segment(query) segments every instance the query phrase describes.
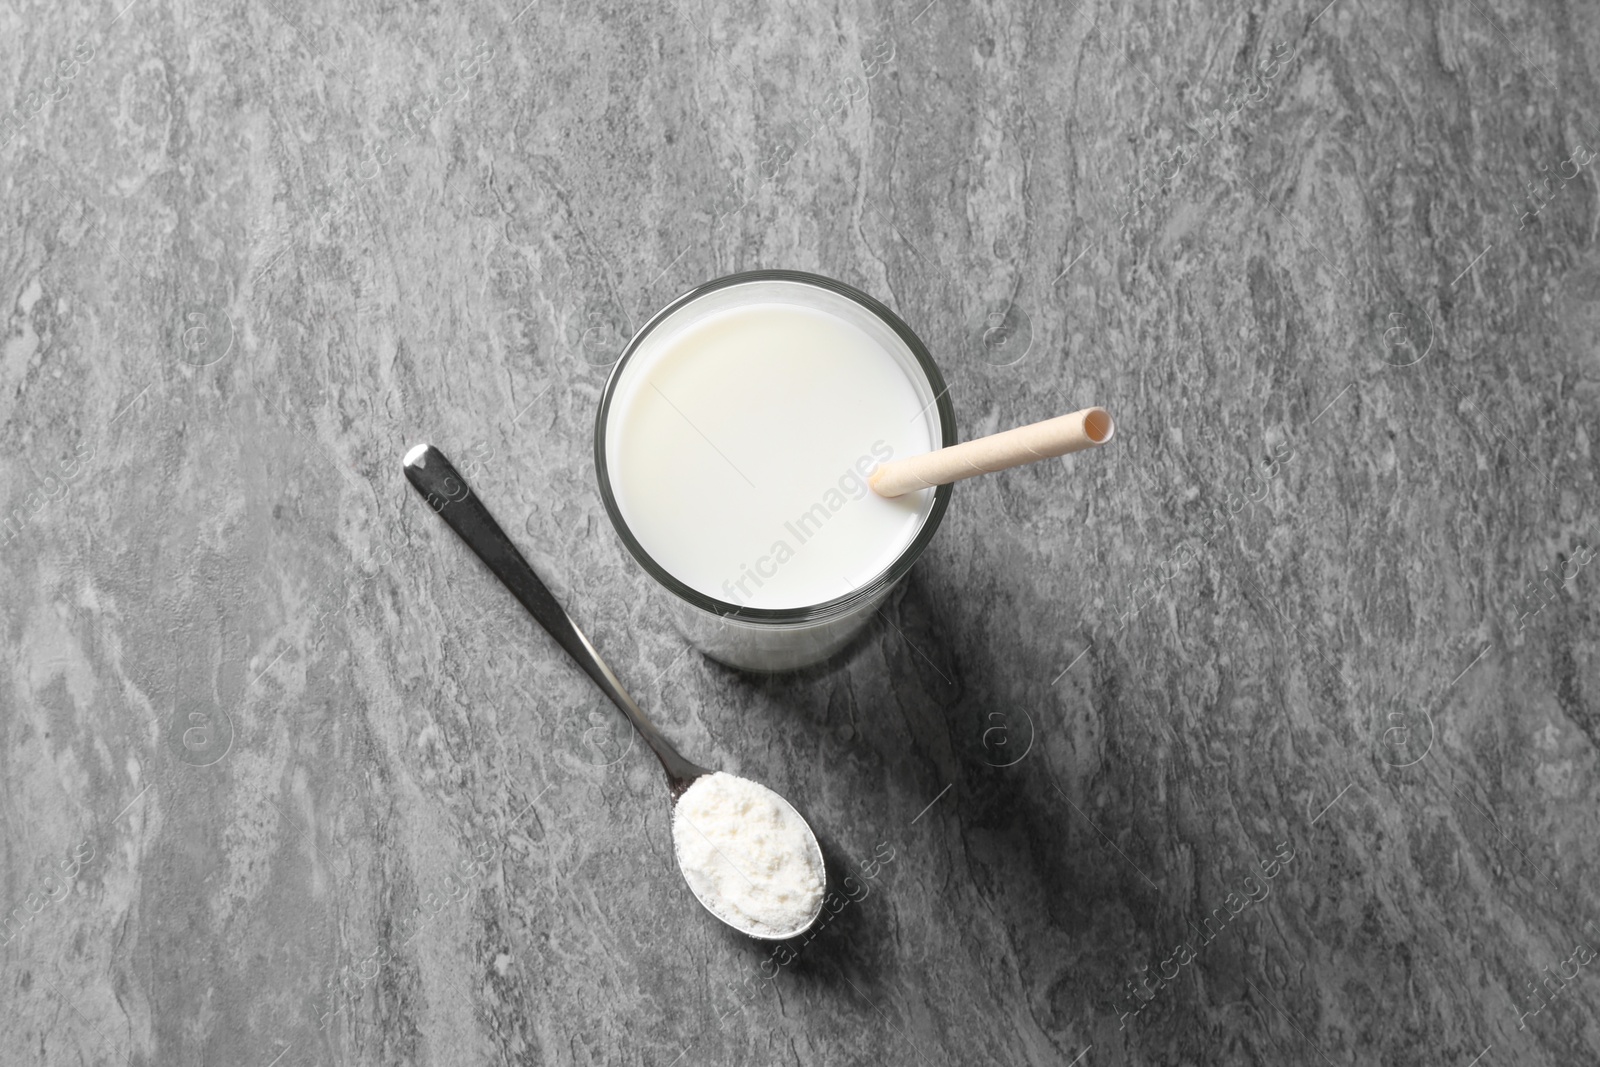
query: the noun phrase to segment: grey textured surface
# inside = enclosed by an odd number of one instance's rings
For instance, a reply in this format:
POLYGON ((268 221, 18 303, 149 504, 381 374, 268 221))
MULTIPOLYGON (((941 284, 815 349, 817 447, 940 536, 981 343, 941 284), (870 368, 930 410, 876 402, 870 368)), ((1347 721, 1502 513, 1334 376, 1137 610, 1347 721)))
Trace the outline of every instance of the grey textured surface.
POLYGON ((2 10, 0 445, 3 782, 0 786, 0 1058, 7 1064, 253 1065, 525 1063, 1554 1064, 1592 1062, 1600 1040, 1596 875, 1600 638, 1597 608, 1600 279, 1593 100, 1600 8, 1557 1, 1043 4, 734 7, 725 3, 380 5, 264 0, 215 6, 23 3, 2 10), (621 339, 677 291, 732 270, 774 265, 833 274, 889 301, 938 353, 966 437, 1101 402, 1119 418, 1111 448, 967 483, 905 592, 841 665, 786 678, 747 678, 688 653, 600 508, 588 447, 598 391, 621 339), (858 897, 790 958, 714 926, 676 876, 660 773, 607 705, 404 485, 398 457, 423 438, 455 457, 661 724, 700 761, 761 779, 802 805, 858 897))

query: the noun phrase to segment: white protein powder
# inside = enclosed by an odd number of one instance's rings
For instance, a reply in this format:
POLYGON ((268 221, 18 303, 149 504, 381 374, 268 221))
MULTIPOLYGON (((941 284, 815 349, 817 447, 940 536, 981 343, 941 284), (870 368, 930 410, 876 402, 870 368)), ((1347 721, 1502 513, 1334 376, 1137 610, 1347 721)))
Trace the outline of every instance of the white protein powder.
POLYGON ((673 833, 678 862, 693 893, 719 918, 756 936, 781 937, 797 933, 816 915, 824 891, 825 871, 808 825, 780 795, 755 782, 718 771, 695 780, 680 798, 674 810, 673 833))

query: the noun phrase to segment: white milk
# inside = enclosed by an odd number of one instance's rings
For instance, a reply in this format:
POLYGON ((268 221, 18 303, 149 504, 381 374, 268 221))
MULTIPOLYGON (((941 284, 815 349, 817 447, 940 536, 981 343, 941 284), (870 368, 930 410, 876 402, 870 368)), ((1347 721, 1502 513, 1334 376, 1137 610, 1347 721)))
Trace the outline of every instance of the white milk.
POLYGON ((879 462, 937 448, 937 412, 918 392, 903 365, 862 328, 828 312, 786 303, 763 302, 710 313, 639 349, 614 399, 607 434, 607 461, 615 497, 626 523, 646 552, 681 582, 705 594, 744 608, 792 608, 825 602, 860 587, 885 570, 914 538, 933 502, 932 489, 887 501, 869 490, 865 478, 879 462))

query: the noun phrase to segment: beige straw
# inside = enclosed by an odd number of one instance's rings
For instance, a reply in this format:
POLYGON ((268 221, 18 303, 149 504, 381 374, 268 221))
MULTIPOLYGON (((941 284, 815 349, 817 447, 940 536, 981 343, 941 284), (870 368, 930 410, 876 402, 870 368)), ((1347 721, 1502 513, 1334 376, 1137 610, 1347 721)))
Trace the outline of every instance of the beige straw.
POLYGON ((1094 407, 927 453, 885 462, 868 479, 873 490, 883 497, 896 497, 910 492, 1102 445, 1111 439, 1114 431, 1113 419, 1104 408, 1094 407))

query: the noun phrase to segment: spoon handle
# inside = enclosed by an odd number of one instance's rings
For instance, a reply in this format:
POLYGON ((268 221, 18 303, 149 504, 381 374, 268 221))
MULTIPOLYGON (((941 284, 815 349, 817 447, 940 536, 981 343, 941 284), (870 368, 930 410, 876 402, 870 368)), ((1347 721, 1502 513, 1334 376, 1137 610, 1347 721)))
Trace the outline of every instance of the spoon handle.
POLYGON ((543 583, 462 476, 440 450, 430 445, 418 445, 404 456, 404 470, 412 486, 479 557, 542 626, 624 714, 655 753, 666 772, 675 798, 693 779, 709 772, 686 760, 651 723, 589 641, 543 583))

